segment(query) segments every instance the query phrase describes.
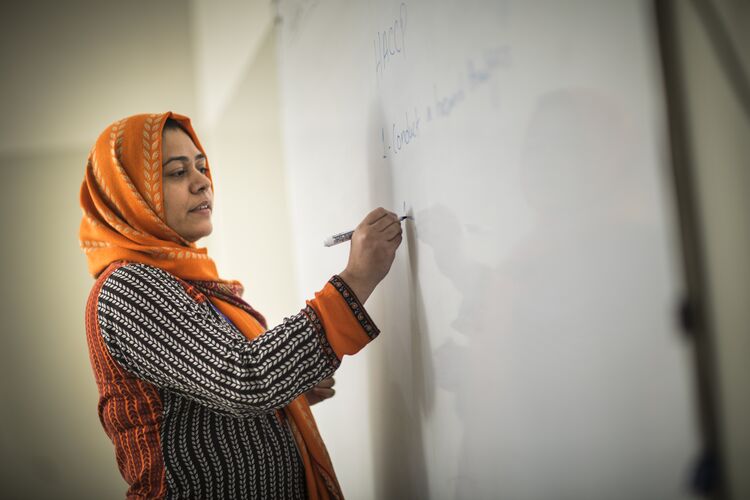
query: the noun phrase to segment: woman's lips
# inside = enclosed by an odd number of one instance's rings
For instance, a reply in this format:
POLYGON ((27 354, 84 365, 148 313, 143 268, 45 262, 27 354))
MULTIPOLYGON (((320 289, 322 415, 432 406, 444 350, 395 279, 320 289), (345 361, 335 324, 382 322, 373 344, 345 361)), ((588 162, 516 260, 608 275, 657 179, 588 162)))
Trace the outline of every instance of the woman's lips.
POLYGON ((202 215, 208 215, 212 212, 210 207, 204 207, 206 208, 194 209, 190 210, 189 213, 192 213, 202 215))
POLYGON ((198 213, 204 213, 202 214, 210 213, 211 209, 211 204, 209 200, 204 200, 189 210, 189 212, 198 213))

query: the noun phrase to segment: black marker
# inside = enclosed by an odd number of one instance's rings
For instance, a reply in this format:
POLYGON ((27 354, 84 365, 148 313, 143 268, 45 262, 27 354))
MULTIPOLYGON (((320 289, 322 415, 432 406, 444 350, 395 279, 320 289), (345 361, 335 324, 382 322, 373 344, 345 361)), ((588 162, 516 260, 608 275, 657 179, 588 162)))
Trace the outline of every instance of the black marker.
MULTIPOLYGON (((351 230, 333 235, 329 237, 324 240, 324 246, 329 247, 351 240, 354 230, 351 230)), ((411 217, 407 216, 403 216, 399 218, 399 222, 411 217)))

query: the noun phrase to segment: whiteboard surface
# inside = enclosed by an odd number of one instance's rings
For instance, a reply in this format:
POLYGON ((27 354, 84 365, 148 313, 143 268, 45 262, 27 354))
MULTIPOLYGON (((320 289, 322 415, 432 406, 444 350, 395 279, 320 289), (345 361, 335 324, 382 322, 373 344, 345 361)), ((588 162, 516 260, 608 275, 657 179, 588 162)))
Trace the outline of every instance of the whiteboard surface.
POLYGON ((383 334, 362 354, 345 362, 339 374, 339 406, 316 411, 345 493, 354 498, 662 499, 685 498, 690 464, 698 452, 687 350, 674 321, 682 283, 666 157, 663 104, 648 2, 426 1, 393 2, 281 0, 280 55, 285 151, 301 298, 344 267, 349 245, 326 249, 321 243, 326 236, 354 227, 369 210, 379 205, 413 216, 393 268, 367 305, 383 334))

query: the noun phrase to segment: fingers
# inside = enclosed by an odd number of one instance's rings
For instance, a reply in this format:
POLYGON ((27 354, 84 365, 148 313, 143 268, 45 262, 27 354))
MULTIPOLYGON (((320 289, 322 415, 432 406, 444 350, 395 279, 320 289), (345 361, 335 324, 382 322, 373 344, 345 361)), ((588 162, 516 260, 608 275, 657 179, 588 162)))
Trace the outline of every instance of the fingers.
POLYGON ((387 241, 391 242, 389 243, 393 243, 396 248, 400 245, 401 242, 403 237, 401 232, 400 231, 397 235, 387 241))
POLYGON ((393 240, 398 235, 402 234, 402 228, 401 224, 397 222, 387 227, 383 232, 383 236, 389 241, 393 240))
POLYGON ((370 225, 373 229, 380 232, 384 231, 391 226, 395 224, 400 225, 398 216, 394 213, 388 211, 386 214, 370 225))
POLYGON ((324 379, 317 384, 316 383, 316 387, 321 388, 330 388, 334 386, 335 384, 335 380, 333 377, 329 377, 325 379, 324 379))
POLYGON ((335 380, 333 377, 329 377, 319 382, 312 390, 315 395, 322 399, 326 399, 331 397, 335 395, 335 390, 331 388, 335 385, 335 380))
POLYGON ((313 391, 316 395, 323 399, 326 399, 334 396, 335 395, 335 391, 334 389, 322 388, 317 387, 313 389, 313 391))
MULTIPOLYGON (((390 216, 397 218, 396 214, 382 207, 378 207, 369 213, 363 220, 361 225, 365 225, 370 226, 377 223, 382 224, 388 221, 381 220, 385 218, 385 217, 390 216)), ((378 227, 378 230, 382 230, 383 227, 378 227)))
POLYGON ((371 229, 380 234, 380 236, 383 240, 393 244, 397 248, 401 241, 401 237, 403 230, 401 221, 397 214, 386 210, 383 215, 370 226, 371 229))
POLYGON ((378 207, 372 211, 367 215, 363 221, 364 224, 371 224, 389 213, 387 210, 382 207, 378 207))
POLYGON ((388 273, 394 260, 396 250, 401 243, 402 235, 402 227, 398 215, 380 207, 369 213, 353 233, 350 249, 349 259, 346 269, 342 272, 357 290, 355 292, 360 300, 365 301, 375 287, 388 273))

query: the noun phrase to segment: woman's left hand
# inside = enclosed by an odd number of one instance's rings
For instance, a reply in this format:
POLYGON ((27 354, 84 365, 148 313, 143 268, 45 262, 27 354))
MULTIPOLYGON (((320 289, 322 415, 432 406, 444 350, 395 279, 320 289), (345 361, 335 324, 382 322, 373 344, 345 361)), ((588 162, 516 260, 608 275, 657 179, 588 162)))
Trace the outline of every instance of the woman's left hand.
POLYGON ((332 376, 321 381, 312 389, 305 393, 308 403, 311 406, 331 397, 335 394, 335 390, 332 388, 335 384, 335 380, 332 376))

